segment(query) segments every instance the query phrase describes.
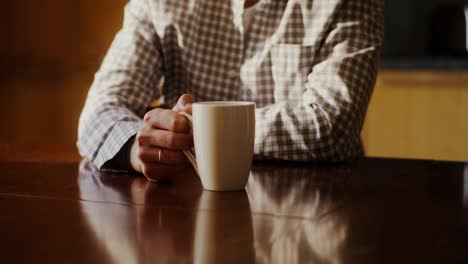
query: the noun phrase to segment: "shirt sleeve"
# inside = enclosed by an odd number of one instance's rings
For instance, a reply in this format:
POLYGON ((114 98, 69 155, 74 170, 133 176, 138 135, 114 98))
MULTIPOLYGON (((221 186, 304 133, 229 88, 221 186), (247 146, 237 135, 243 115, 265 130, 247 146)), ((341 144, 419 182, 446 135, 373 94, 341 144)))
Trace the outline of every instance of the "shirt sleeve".
POLYGON ((141 119, 152 99, 159 96, 159 92, 156 86, 162 75, 160 40, 151 22, 146 0, 132 0, 126 5, 123 27, 116 36, 100 68, 96 74, 94 81, 89 91, 86 103, 80 117, 77 146, 82 156, 87 157, 93 164, 99 168, 107 161, 114 157, 129 139, 137 133, 143 124, 141 119))
POLYGON ((108 160, 101 166, 100 170, 102 171, 106 171, 120 173, 125 173, 134 172, 133 168, 132 167, 130 158, 132 145, 135 139, 135 136, 133 136, 125 143, 114 157, 108 160))
POLYGON ((383 0, 366 0, 364 1, 343 1, 336 11, 323 42, 318 52, 318 63, 314 66, 305 83, 304 92, 300 103, 293 104, 287 101, 270 105, 256 109, 256 135, 254 152, 256 159, 312 160, 319 161, 342 161, 362 155, 363 151, 360 134, 370 98, 376 79, 381 47, 383 40, 383 0))

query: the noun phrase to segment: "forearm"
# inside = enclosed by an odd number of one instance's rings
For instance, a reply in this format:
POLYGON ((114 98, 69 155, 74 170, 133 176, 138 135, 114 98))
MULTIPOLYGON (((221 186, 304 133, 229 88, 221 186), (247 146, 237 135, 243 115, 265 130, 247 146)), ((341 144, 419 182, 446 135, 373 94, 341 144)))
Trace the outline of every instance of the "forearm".
POLYGON ((293 105, 286 103, 282 103, 256 109, 256 135, 254 153, 256 159, 275 159, 301 161, 342 161, 361 156, 363 152, 360 140, 360 127, 353 127, 348 128, 347 133, 343 134, 338 137, 334 136, 335 132, 329 121, 326 113, 318 105, 306 106, 301 104, 297 105, 293 105))
POLYGON ((254 153, 257 158, 269 158, 289 160, 312 161, 339 161, 346 160, 361 156, 363 152, 360 135, 370 97, 376 78, 377 50, 368 50, 373 55, 365 54, 370 59, 359 70, 367 71, 365 76, 357 75, 353 78, 348 78, 344 82, 342 76, 334 74, 313 74, 306 85, 304 94, 298 102, 287 101, 270 105, 256 110, 256 140, 254 153), (359 82, 356 78, 362 78, 359 82))
POLYGON ((383 13, 382 9, 383 1, 375 0, 370 0, 359 6, 353 1, 345 2, 341 7, 335 23, 317 54, 317 64, 311 66, 312 70, 303 86, 303 91, 302 97, 275 103, 256 110, 256 133, 255 154, 257 158, 270 158, 290 160, 315 160, 338 161, 350 159, 362 155, 363 151, 360 138, 360 134, 370 98, 376 79, 381 46, 383 41, 383 13), (352 9, 356 12, 347 12, 352 9))
POLYGON ((101 168, 106 162, 114 157, 122 148, 126 142, 139 131, 142 125, 141 119, 128 109, 110 106, 95 108, 85 108, 80 119, 78 140, 77 145, 81 155, 87 157, 96 167, 101 168))
POLYGON ((125 17, 123 27, 116 36, 101 66, 89 91, 85 106, 80 117, 78 140, 77 144, 81 154, 89 159, 93 164, 99 168, 106 162, 114 157, 129 139, 137 133, 142 125, 142 118, 150 101, 160 95, 156 85, 162 75, 161 53, 159 49, 159 38, 150 19, 148 12, 147 2, 143 0, 131 0, 125 9, 125 17))

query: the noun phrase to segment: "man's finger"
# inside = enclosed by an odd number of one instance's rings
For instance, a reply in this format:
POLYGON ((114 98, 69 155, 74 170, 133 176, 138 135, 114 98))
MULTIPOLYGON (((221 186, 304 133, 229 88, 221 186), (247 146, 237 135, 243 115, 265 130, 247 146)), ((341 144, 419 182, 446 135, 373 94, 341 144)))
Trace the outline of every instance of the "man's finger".
POLYGON ((146 146, 141 146, 138 151, 138 158, 144 163, 160 163, 172 165, 184 165, 188 162, 183 152, 182 151, 178 151, 156 147, 146 146))
POLYGON ((192 115, 192 103, 188 104, 186 104, 183 109, 182 111, 178 111, 181 112, 185 112, 192 115))
POLYGON ((154 128, 162 129, 179 133, 187 133, 190 131, 190 127, 189 122, 186 118, 175 111, 171 110, 163 109, 155 109, 146 113, 144 118, 144 122, 154 128))
POLYGON ((190 104, 190 105, 193 104, 194 100, 193 96, 190 94, 183 94, 179 99, 177 103, 174 107, 173 110, 179 112, 185 112, 186 108, 186 106, 190 104))
POLYGON ((163 130, 143 128, 137 135, 136 139, 140 147, 149 145, 156 147, 160 147, 172 150, 187 150, 193 148, 193 139, 192 135, 184 133, 177 133, 169 131, 163 130))

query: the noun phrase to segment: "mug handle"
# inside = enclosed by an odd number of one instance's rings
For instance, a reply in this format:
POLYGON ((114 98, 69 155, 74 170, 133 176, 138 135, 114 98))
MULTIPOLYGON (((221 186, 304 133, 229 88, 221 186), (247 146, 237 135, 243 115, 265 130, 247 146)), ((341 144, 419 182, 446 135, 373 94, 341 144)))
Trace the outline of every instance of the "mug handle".
MULTIPOLYGON (((195 154, 193 150, 184 150, 183 152, 187 158, 190 162, 197 173, 199 175, 198 167, 197 164, 195 154)), ((182 116, 186 117, 189 122, 190 127, 192 128, 193 119, 191 115, 185 112, 179 112, 179 114, 184 115, 182 116)))

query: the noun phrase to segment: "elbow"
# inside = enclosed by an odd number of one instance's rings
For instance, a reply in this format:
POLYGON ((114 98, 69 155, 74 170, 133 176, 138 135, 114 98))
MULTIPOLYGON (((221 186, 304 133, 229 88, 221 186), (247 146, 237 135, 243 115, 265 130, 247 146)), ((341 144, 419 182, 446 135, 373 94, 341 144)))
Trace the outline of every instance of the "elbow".
POLYGON ((324 162, 343 162, 353 160, 357 158, 362 157, 364 152, 360 135, 361 127, 358 122, 349 115, 335 115, 325 114, 321 116, 321 120, 314 123, 314 128, 309 130, 309 138, 314 139, 308 145, 309 157, 313 160, 324 162))
POLYGON ((345 126, 345 130, 338 126, 333 126, 329 128, 329 131, 325 137, 321 138, 317 144, 317 148, 315 151, 318 155, 318 160, 332 162, 344 162, 353 160, 362 157, 364 154, 361 137, 360 136, 360 129, 356 128, 352 126, 345 126))

